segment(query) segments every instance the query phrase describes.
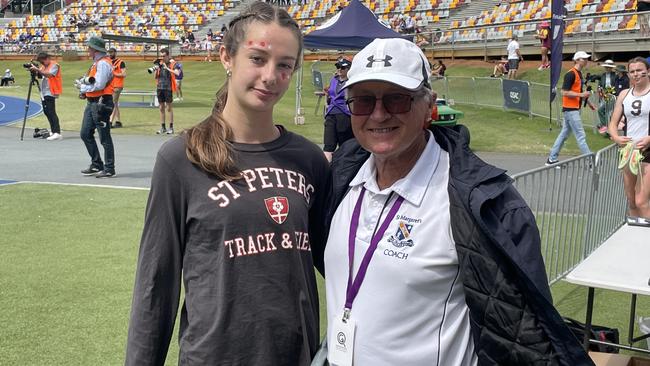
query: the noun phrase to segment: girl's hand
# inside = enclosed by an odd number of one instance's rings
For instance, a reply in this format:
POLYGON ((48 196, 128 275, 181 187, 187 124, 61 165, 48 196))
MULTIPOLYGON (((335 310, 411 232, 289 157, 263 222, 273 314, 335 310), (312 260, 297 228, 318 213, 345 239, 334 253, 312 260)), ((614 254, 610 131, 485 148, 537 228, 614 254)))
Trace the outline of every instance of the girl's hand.
POLYGON ((650 145, 650 136, 646 136, 638 141, 636 144, 636 148, 640 149, 641 151, 645 151, 650 145))
POLYGON ((630 139, 632 138, 625 136, 612 136, 612 140, 617 144, 621 146, 623 146, 632 140, 630 139))

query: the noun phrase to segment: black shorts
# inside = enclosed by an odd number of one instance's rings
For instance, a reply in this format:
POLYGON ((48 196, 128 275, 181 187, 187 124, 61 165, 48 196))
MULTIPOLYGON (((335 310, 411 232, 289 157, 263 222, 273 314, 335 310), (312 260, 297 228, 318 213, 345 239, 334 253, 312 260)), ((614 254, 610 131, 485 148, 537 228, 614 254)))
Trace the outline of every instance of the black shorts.
POLYGON ((519 63, 519 59, 508 59, 508 62, 509 70, 517 70, 518 68, 519 63))
POLYGON ((649 148, 644 151, 641 152, 644 158, 642 160, 643 163, 650 163, 650 148, 649 148))
POLYGON ((157 98, 159 103, 172 103, 173 99, 173 95, 171 90, 157 90, 157 98))
POLYGON ((326 152, 334 152, 338 146, 339 146, 344 142, 354 137, 352 132, 350 116, 342 113, 336 113, 334 114, 329 114, 325 117, 324 128, 324 146, 323 150, 326 152))

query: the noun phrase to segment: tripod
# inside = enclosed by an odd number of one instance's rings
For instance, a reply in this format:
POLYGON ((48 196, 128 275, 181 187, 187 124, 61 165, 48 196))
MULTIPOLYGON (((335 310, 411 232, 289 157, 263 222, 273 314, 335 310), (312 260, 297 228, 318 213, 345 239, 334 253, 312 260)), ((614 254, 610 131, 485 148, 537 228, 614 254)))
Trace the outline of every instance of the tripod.
POLYGON ((41 89, 39 84, 36 78, 36 73, 32 72, 30 72, 31 78, 28 89, 28 92, 25 106, 25 110, 22 127, 21 131, 20 140, 23 141, 24 133, 26 122, 26 120, 29 108, 31 96, 32 88, 33 85, 36 85, 40 93, 41 89))

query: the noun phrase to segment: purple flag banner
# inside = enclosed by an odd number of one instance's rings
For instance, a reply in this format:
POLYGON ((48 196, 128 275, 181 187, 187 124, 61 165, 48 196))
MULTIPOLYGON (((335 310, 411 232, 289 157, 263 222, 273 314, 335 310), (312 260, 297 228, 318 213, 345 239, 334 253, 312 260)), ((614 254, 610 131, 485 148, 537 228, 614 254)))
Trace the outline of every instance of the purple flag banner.
POLYGON ((552 102, 556 95, 556 85, 560 77, 562 66, 563 44, 564 22, 564 15, 565 11, 564 6, 564 0, 552 0, 552 6, 551 32, 552 40, 551 45, 550 90, 550 101, 552 102))

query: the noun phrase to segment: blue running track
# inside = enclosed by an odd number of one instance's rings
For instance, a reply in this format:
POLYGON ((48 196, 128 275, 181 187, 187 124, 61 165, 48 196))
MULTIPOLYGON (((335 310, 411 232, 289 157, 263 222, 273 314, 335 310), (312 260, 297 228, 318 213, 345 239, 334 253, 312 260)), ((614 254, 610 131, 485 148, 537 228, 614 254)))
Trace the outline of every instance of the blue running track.
MULTIPOLYGON (((26 99, 6 96, 0 96, 0 126, 7 125, 17 122, 22 121, 25 111, 25 105, 26 99)), ((40 103, 38 103, 38 92, 36 95, 32 94, 32 97, 36 96, 37 101, 30 100, 30 103, 27 116, 29 118, 36 116, 42 112, 42 107, 40 103)))

